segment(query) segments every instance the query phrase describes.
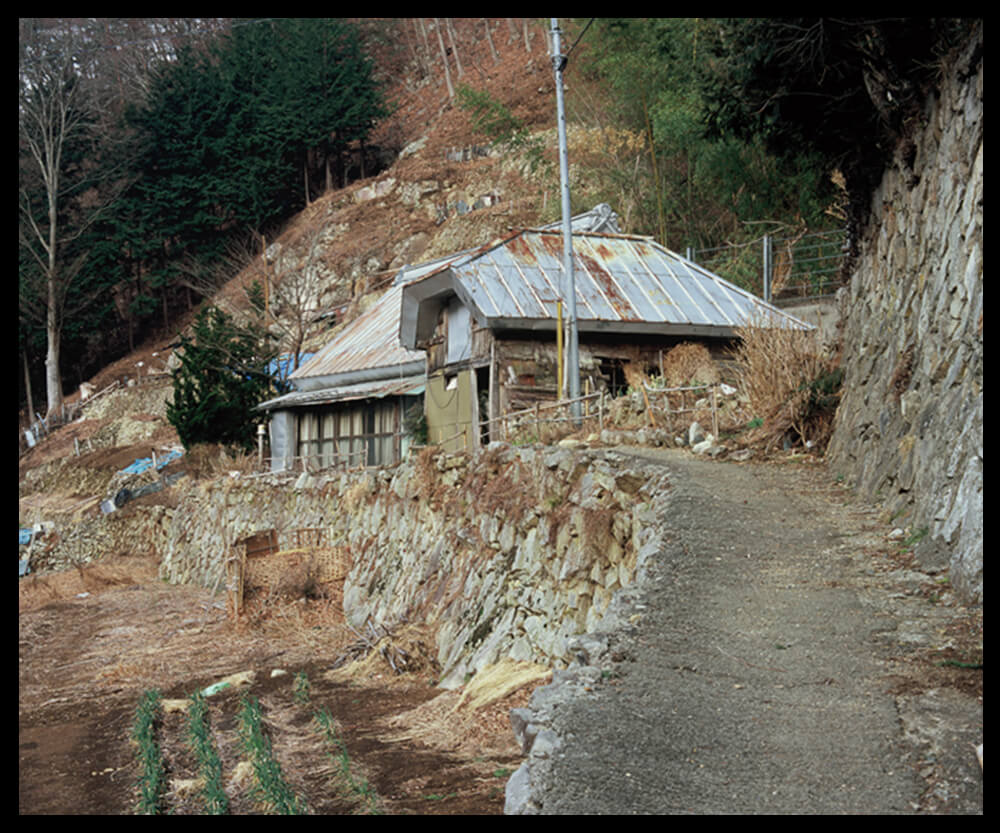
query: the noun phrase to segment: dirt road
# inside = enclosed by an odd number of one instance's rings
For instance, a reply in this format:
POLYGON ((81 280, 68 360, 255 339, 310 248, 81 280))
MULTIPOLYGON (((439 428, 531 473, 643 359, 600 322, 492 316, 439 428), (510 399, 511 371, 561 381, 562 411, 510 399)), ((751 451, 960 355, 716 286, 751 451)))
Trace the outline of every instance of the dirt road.
MULTIPOLYGON (((540 743, 529 757, 536 810, 545 813, 797 813, 982 812, 982 779, 972 746, 982 741, 982 620, 952 602, 945 582, 914 570, 905 546, 885 540, 889 527, 851 500, 822 468, 804 463, 741 465, 702 461, 685 452, 631 451, 670 469, 675 488, 661 519, 670 533, 654 577, 633 599, 635 623, 615 635, 596 675, 561 697, 561 683, 538 688, 530 703, 549 702, 546 726, 557 740, 543 757, 540 743)), ((431 671, 394 678, 387 667, 347 681, 329 678, 330 661, 355 638, 322 600, 273 608, 251 627, 234 628, 208 590, 161 584, 152 561, 124 558, 19 583, 19 811, 23 814, 129 814, 135 812, 139 770, 130 732, 141 693, 155 687, 167 699, 180 699, 233 673, 253 672, 252 684, 211 699, 208 719, 222 762, 232 814, 264 810, 242 773, 236 714, 244 693, 259 698, 273 746, 290 784, 312 813, 501 814, 524 758, 511 730, 510 709, 528 707, 528 689, 471 715, 455 709, 458 693, 433 689, 431 671), (326 708, 338 723, 356 781, 372 785, 375 805, 344 793, 329 749, 312 723, 316 710, 326 708), (309 681, 308 699, 295 696, 299 679, 309 681)), ((157 729, 167 771, 161 810, 178 814, 203 813, 183 713, 165 713, 157 729)))
POLYGON ((885 540, 889 528, 865 507, 852 502, 821 466, 721 464, 676 451, 634 450, 630 453, 670 469, 674 489, 661 514, 668 535, 653 578, 634 599, 632 626, 612 636, 597 677, 584 664, 534 695, 529 713, 545 742, 508 786, 508 810, 532 813, 843 813, 982 812, 982 776, 973 747, 982 741, 982 617, 952 602, 942 579, 916 572, 904 543, 885 540))

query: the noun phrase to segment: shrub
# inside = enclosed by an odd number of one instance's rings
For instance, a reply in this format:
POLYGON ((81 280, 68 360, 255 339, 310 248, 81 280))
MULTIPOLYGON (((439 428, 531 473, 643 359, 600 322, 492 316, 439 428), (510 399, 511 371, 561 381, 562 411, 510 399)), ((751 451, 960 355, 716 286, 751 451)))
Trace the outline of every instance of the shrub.
POLYGON ((739 343, 733 354, 739 384, 747 398, 751 413, 762 421, 759 428, 755 429, 756 438, 769 448, 775 447, 787 437, 820 448, 825 447, 832 425, 832 420, 839 398, 842 372, 837 365, 837 359, 825 354, 816 331, 803 331, 758 320, 738 329, 739 343))
POLYGON ((194 338, 181 336, 180 367, 173 372, 173 398, 167 409, 167 419, 176 430, 186 449, 200 443, 220 444, 252 453, 255 443, 255 428, 251 409, 270 395, 273 380, 268 367, 275 352, 268 333, 258 325, 239 326, 219 308, 209 307, 199 313, 192 327, 194 338))

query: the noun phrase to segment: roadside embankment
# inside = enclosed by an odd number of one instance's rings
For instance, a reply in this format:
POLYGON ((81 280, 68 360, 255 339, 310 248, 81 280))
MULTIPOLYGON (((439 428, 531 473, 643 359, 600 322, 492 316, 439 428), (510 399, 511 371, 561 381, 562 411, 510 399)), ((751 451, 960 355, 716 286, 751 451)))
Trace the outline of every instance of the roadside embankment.
POLYGON ((158 551, 162 580, 224 587, 226 558, 234 541, 258 531, 276 529, 280 546, 289 546, 294 529, 324 528, 327 545, 348 556, 351 567, 343 588, 346 621, 359 628, 369 621, 387 628, 406 623, 432 626, 444 687, 456 687, 479 670, 506 657, 561 667, 567 664, 569 638, 592 631, 604 617, 615 594, 644 575, 648 560, 659 548, 654 505, 669 485, 662 472, 651 474, 611 450, 551 447, 515 447, 497 444, 475 455, 423 453, 396 467, 374 471, 286 477, 224 477, 202 482, 183 479, 170 490, 169 506, 131 505, 68 536, 67 547, 76 539, 79 561, 132 546, 158 551))

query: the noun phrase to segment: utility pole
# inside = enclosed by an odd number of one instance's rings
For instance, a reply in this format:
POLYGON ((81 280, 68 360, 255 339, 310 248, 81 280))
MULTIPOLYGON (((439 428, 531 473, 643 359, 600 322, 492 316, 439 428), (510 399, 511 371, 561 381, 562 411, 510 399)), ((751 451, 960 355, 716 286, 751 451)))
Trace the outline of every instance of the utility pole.
POLYGON ((563 80, 566 58, 561 54, 560 33, 557 18, 551 18, 552 60, 555 74, 561 189, 564 276, 563 293, 567 315, 567 329, 565 370, 567 377, 568 394, 571 401, 571 413, 574 424, 580 425, 582 416, 580 397, 579 351, 575 281, 573 259, 568 159, 564 102, 563 80))

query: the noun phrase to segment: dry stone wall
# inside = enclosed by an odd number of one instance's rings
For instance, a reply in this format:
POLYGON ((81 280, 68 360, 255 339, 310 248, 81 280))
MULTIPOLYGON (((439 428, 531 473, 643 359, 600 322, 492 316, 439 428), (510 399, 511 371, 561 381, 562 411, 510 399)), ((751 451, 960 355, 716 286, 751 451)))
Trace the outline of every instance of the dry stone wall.
POLYGON ((230 542, 250 533, 275 527, 284 546, 294 528, 324 527, 330 545, 347 549, 353 562, 344 589, 345 616, 357 628, 369 620, 390 627, 406 622, 423 622, 435 627, 444 686, 460 686, 468 675, 505 657, 564 666, 571 637, 593 631, 607 612, 616 593, 641 578, 660 544, 655 506, 669 487, 661 472, 629 468, 610 451, 494 445, 476 455, 421 455, 392 469, 324 476, 301 475, 296 482, 280 485, 269 479, 234 479, 187 486, 176 509, 168 511, 160 577, 171 582, 196 582, 211 586, 218 580, 230 542))
POLYGON ((982 600, 983 342, 983 85, 982 32, 946 74, 940 93, 927 106, 924 125, 911 147, 901 149, 872 199, 872 216, 862 243, 862 255, 843 298, 845 383, 828 456, 834 470, 845 476, 863 494, 882 502, 910 541, 919 540, 914 551, 926 568, 950 569, 951 584, 969 601, 982 600))

